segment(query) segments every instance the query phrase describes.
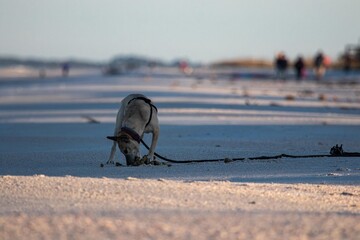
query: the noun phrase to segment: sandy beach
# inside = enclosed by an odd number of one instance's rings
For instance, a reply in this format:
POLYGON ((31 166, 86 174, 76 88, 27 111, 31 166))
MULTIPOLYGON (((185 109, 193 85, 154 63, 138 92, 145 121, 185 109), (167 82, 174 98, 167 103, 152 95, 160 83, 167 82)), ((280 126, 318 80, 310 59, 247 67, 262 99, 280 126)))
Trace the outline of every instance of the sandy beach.
MULTIPOLYGON (((252 79, 227 79, 206 70, 189 77, 181 74, 175 69, 142 69, 131 74, 107 78, 99 74, 41 79, 35 78, 0 78, 0 239, 357 239, 360 234, 360 159, 355 157, 344 158, 336 157, 264 160, 247 160, 228 163, 221 162, 162 166, 116 167, 112 165, 99 166, 107 160, 111 144, 105 137, 112 133, 120 100, 130 93, 142 93, 151 98, 158 108, 161 131, 157 152, 170 158, 179 160, 198 159, 235 158, 282 154, 328 154, 331 147, 342 143, 345 151, 360 152, 360 85, 357 79, 340 83, 338 78, 318 83, 308 80, 301 82, 252 79), (91 123, 90 119, 95 119, 98 123, 91 123)), ((124 158, 117 152, 116 160, 124 165, 124 158)), ((149 143, 150 137, 146 136, 144 140, 149 143)))
POLYGON ((132 178, 123 179, 60 177, 39 176, 22 177, 4 176, 0 178, 1 194, 1 239, 156 239, 303 239, 356 239, 360 232, 359 219, 360 207, 360 188, 355 186, 300 184, 268 184, 189 181, 175 181, 163 179, 151 180, 132 178))

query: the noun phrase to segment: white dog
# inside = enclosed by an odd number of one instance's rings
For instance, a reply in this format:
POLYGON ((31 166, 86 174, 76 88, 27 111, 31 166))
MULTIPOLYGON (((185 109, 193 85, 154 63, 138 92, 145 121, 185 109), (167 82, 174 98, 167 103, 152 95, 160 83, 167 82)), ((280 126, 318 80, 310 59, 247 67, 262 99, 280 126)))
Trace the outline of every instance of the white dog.
POLYGON ((107 138, 114 141, 112 146, 110 155, 107 164, 114 163, 113 159, 115 154, 117 144, 120 150, 125 156, 127 165, 134 165, 137 160, 141 158, 139 146, 144 133, 152 133, 152 142, 147 157, 149 162, 154 160, 154 154, 159 135, 159 124, 157 114, 157 109, 151 102, 151 100, 140 94, 131 94, 122 100, 120 108, 117 115, 115 128, 114 132, 114 136, 108 136, 107 138))

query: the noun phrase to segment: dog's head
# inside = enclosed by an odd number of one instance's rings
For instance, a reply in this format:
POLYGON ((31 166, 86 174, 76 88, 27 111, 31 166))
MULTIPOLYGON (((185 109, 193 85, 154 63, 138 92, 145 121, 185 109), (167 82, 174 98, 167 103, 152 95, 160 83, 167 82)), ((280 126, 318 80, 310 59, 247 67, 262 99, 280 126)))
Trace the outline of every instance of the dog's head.
POLYGON ((118 136, 108 136, 107 138, 111 140, 116 141, 120 150, 125 156, 127 165, 135 165, 135 162, 140 158, 139 143, 131 138, 128 134, 121 134, 118 136))

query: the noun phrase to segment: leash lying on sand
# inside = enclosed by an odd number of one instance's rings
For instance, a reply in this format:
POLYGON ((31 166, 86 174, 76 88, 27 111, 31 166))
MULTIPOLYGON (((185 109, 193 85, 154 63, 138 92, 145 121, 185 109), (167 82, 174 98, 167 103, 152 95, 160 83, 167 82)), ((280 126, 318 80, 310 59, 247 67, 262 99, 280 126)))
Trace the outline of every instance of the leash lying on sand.
MULTIPOLYGON (((331 157, 360 157, 360 153, 358 152, 346 152, 343 150, 342 143, 339 147, 338 145, 333 146, 330 150, 330 154, 308 155, 295 155, 283 154, 271 156, 260 156, 256 157, 240 158, 234 158, 208 159, 186 160, 175 160, 167 158, 155 152, 154 155, 159 158, 165 161, 173 163, 190 163, 213 162, 218 162, 222 161, 226 163, 233 162, 233 161, 254 160, 268 160, 284 158, 308 158, 331 157)), ((148 149, 149 149, 148 145, 141 139, 141 143, 148 149)), ((146 164, 145 162, 142 164, 146 164)))
MULTIPOLYGON (((330 148, 330 154, 306 155, 296 155, 282 154, 270 156, 262 156, 243 158, 230 158, 208 159, 203 159, 181 160, 176 160, 165 157, 155 152, 154 155, 159 158, 167 162, 174 163, 192 163, 215 162, 221 162, 228 163, 236 161, 253 160, 273 160, 283 158, 309 158, 332 157, 360 157, 360 152, 346 152, 343 150, 342 143, 339 147, 338 144, 330 148)), ((133 166, 137 166, 145 164, 146 165, 166 165, 171 166, 166 163, 160 162, 156 160, 152 161, 148 161, 146 156, 141 159, 135 162, 133 166)), ((141 143, 149 150, 149 146, 141 139, 141 143)), ((116 162, 116 166, 124 166, 117 162, 116 162)), ((104 163, 99 166, 104 167, 104 163)))

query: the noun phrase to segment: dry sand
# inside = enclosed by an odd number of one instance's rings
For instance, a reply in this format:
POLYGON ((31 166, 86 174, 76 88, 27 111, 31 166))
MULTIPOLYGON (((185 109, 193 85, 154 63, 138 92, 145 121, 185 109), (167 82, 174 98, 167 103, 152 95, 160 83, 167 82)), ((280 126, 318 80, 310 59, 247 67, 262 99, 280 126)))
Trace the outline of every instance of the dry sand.
POLYGON ((134 178, 122 179, 62 177, 50 177, 40 175, 26 177, 4 176, 0 178, 0 239, 357 239, 360 234, 360 190, 359 186, 301 184, 272 184, 186 181, 175 181, 162 179, 148 180, 134 178))

